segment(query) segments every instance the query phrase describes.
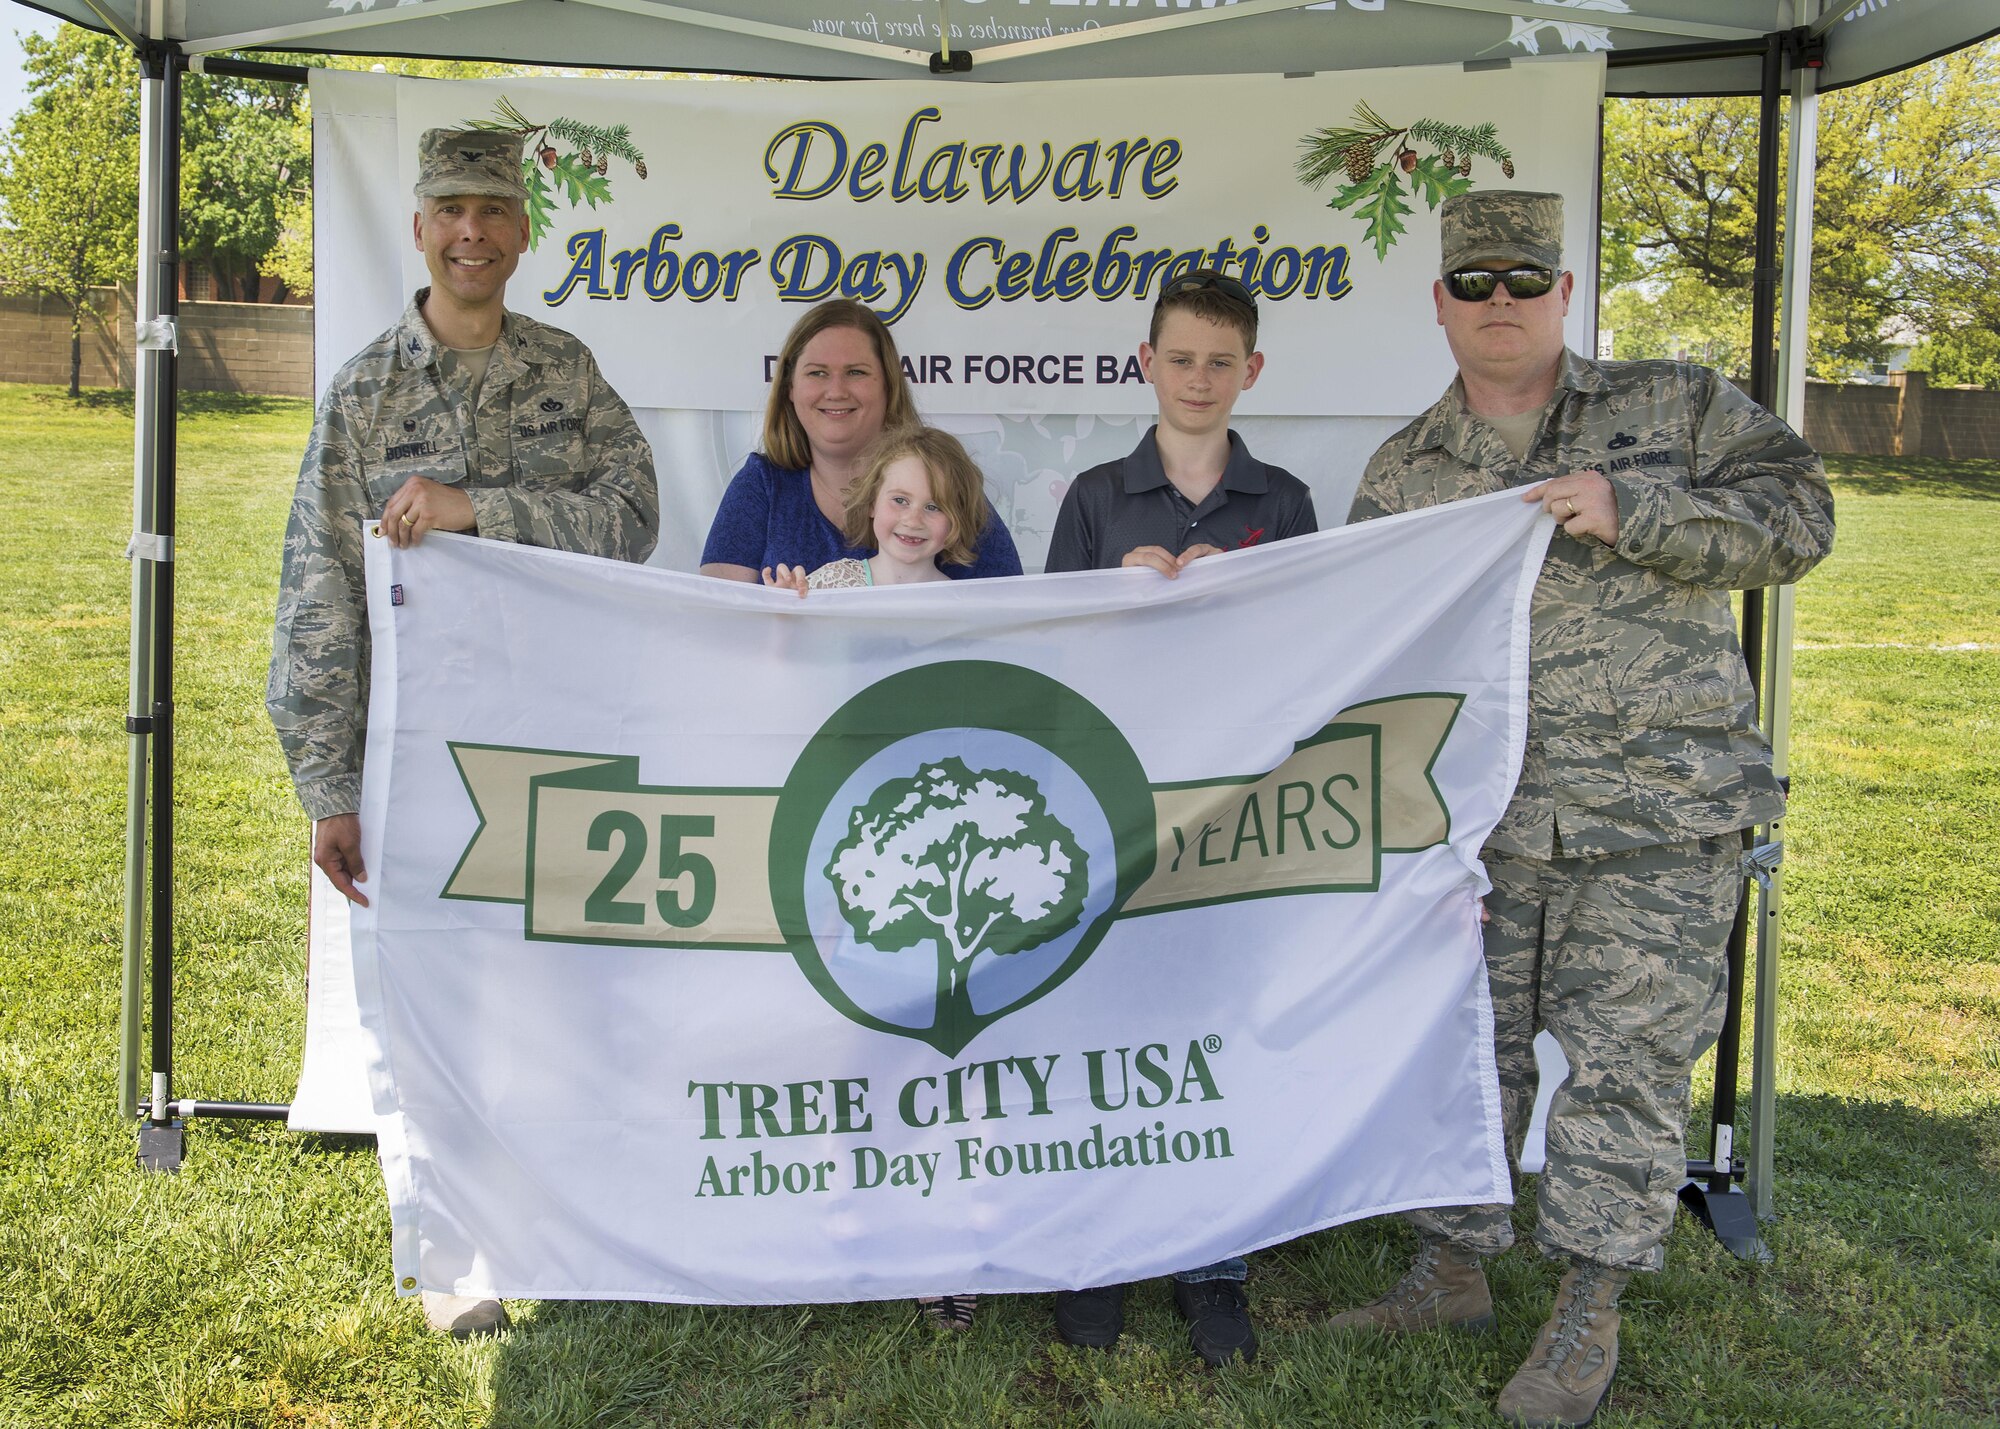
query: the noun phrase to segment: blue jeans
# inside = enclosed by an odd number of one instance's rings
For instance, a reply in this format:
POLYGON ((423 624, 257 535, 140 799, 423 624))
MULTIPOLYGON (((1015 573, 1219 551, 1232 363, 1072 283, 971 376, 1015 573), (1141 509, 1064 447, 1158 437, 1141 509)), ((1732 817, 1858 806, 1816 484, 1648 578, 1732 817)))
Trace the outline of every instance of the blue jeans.
POLYGON ((1198 1283, 1210 1281, 1232 1281, 1241 1282, 1247 1279, 1247 1264, 1242 1258, 1229 1258, 1201 1268, 1176 1273, 1173 1278, 1180 1283, 1198 1283))

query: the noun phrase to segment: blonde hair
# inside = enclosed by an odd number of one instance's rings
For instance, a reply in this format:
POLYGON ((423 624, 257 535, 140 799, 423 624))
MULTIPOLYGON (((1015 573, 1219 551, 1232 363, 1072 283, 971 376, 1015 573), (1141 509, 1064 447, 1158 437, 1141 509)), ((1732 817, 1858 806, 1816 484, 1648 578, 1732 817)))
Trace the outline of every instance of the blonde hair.
POLYGON ((762 450, 778 467, 795 470, 810 467, 812 458, 809 440, 792 406, 792 382, 804 348, 819 334, 834 328, 853 328, 869 337, 881 368, 886 393, 885 430, 917 423, 914 399, 904 374, 894 339, 881 319, 863 303, 837 298, 820 304, 806 312, 788 333, 781 348, 764 415, 762 450))
POLYGON ((854 481, 845 495, 843 537, 851 547, 874 549, 873 509, 889 467, 905 457, 916 457, 925 467, 931 490, 931 498, 950 521, 948 545, 936 558, 939 564, 970 566, 976 558, 978 543, 988 523, 989 507, 984 494, 982 473, 956 437, 937 429, 913 425, 888 429, 866 453, 863 475, 854 481))

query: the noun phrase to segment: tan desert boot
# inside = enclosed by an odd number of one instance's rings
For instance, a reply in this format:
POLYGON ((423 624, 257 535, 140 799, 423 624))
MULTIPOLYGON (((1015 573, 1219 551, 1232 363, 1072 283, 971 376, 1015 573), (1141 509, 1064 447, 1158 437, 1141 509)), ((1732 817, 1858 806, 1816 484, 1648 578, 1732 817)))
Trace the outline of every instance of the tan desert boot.
POLYGON ((1555 1426, 1573 1428, 1590 1424, 1616 1372, 1620 1319, 1617 1302, 1629 1272, 1579 1260, 1563 1277, 1552 1312, 1528 1358, 1501 1392, 1495 1407, 1502 1418, 1533 1429, 1555 1426))
POLYGON ((1491 1295, 1477 1255, 1458 1248, 1445 1241, 1426 1237, 1409 1269, 1389 1291, 1370 1304, 1335 1315, 1329 1323, 1335 1328, 1363 1328, 1396 1335, 1449 1327, 1468 1333, 1484 1332, 1494 1325, 1491 1295))
POLYGON ((500 1301, 425 1290, 420 1296, 427 1322, 432 1330, 460 1340, 496 1333, 509 1327, 510 1321, 500 1301))

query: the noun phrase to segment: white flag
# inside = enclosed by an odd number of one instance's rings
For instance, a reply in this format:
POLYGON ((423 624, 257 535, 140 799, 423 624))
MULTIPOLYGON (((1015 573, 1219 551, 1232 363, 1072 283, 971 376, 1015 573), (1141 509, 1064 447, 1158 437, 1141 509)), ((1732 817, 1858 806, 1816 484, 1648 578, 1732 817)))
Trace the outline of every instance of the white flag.
POLYGON ((1079 1287, 1190 1269, 1337 1223, 1407 1207, 1509 1199, 1478 921, 1479 849, 1514 787, 1525 730, 1527 606, 1551 523, 1510 493, 1199 561, 1174 583, 1139 570, 795 595, 474 539, 434 536, 413 551, 367 541, 374 667, 362 821, 373 906, 354 917, 355 971, 390 1195, 398 1286, 504 1296, 766 1304, 1079 1287))

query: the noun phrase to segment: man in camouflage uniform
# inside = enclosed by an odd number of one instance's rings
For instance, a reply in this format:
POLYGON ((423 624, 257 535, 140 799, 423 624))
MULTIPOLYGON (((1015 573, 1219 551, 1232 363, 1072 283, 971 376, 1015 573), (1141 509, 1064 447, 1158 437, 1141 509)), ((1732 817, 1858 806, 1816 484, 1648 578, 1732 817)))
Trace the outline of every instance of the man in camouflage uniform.
MULTIPOLYGON (((319 406, 299 478, 286 535, 267 703, 304 809, 314 821, 313 860, 345 896, 364 905, 359 808, 368 690, 368 635, 363 566, 364 520, 395 546, 413 546, 435 529, 637 562, 646 559, 658 535, 658 502, 650 449, 628 410, 575 337, 504 309, 504 289, 529 241, 521 138, 504 132, 439 130, 421 139, 413 234, 432 277, 398 321, 338 371, 319 406)), ((499 1302, 424 1293, 431 1324, 461 1336, 505 1325, 499 1302)))
MULTIPOLYGON (((1530 717, 1520 783, 1482 855, 1493 885, 1485 940, 1508 1151, 1517 1158, 1536 1094, 1535 1032, 1550 1030, 1573 1069, 1551 1104, 1534 1236, 1546 1254, 1569 1261, 1553 1312, 1527 1361, 1499 1397, 1501 1415, 1525 1424, 1588 1424, 1615 1372, 1619 1293, 1630 1271, 1659 1268, 1684 1173, 1690 1068, 1716 1038, 1725 1012, 1727 939, 1743 889, 1741 831, 1783 809, 1733 623, 1728 591, 1795 582, 1830 550, 1832 500, 1819 458, 1786 426, 1708 369, 1676 362, 1595 363, 1565 349, 1561 330, 1574 280, 1561 269, 1559 195, 1501 192, 1453 196, 1441 209, 1444 266, 1433 297, 1460 375, 1438 403, 1385 443, 1369 461, 1349 515, 1355 521, 1516 487, 1559 520, 1530 609, 1530 717)), ((1490 1326, 1493 1307, 1479 1260, 1511 1245, 1510 1206, 1494 1204, 1413 1212, 1422 1247, 1410 1271, 1386 1296, 1333 1322, 1387 1332, 1490 1326)))

